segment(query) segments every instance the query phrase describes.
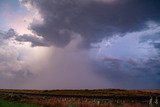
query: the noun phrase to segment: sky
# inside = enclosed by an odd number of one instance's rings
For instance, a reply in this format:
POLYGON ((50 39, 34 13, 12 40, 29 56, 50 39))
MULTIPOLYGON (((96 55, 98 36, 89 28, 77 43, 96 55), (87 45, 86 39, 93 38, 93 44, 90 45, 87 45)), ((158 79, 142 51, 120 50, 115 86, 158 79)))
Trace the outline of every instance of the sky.
POLYGON ((99 89, 110 88, 133 89, 160 89, 160 12, 159 14, 160 6, 160 0, 0 0, 0 78, 0 88, 3 89, 99 89))

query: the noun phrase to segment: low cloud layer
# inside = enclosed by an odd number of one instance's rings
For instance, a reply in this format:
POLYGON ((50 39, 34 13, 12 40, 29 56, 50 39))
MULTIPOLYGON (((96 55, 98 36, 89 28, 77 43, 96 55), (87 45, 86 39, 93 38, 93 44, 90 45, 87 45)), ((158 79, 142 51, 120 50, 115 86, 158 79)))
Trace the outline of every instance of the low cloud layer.
POLYGON ((21 35, 17 33, 14 29, 13 30, 12 28, 7 31, 8 32, 1 33, 2 38, 1 37, 1 41, 2 39, 6 40, 12 39, 16 41, 21 43, 26 42, 32 43, 31 44, 32 47, 39 46, 45 46, 45 47, 49 46, 49 43, 47 41, 46 42, 44 38, 36 35, 30 34, 25 34, 21 35))
POLYGON ((49 46, 49 43, 42 38, 42 37, 30 35, 28 34, 23 34, 25 35, 17 36, 16 35, 16 40, 20 42, 30 42, 32 46, 32 47, 39 46, 49 46))

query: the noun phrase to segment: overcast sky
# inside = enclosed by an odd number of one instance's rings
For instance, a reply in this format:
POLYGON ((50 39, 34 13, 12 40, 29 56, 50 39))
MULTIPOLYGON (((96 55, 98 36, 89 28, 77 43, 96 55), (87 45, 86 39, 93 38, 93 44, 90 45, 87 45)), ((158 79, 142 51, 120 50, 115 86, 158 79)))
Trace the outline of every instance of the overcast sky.
POLYGON ((138 89, 160 89, 160 12, 159 14, 160 7, 160 0, 0 0, 0 78, 0 88, 51 89, 82 89, 113 88, 138 89))

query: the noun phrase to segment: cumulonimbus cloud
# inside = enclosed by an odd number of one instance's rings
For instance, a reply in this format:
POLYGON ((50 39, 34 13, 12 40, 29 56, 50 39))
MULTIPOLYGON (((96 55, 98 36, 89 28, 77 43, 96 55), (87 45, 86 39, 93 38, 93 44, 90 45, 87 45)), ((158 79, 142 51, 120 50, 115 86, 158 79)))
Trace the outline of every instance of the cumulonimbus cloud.
POLYGON ((160 16, 159 12, 160 6, 156 5, 160 2, 159 0, 152 1, 140 0, 21 0, 22 4, 27 4, 37 10, 42 20, 38 21, 34 19, 30 25, 30 29, 34 35, 29 34, 19 35, 11 28, 7 33, 3 33, 0 37, 1 44, 0 51, 1 56, 0 59, 0 77, 3 81, 0 81, 1 86, 5 87, 34 88, 44 89, 63 88, 112 88, 110 87, 119 88, 159 88, 160 81, 159 76, 159 59, 160 61, 159 52, 159 25, 152 24, 146 27, 144 24, 147 20, 153 20, 156 22, 160 16), (32 43, 28 50, 22 43, 17 45, 16 43, 28 42, 32 43), (95 47, 97 43, 102 44, 103 47, 99 46, 96 47, 95 51, 91 51, 94 47, 90 46, 91 43, 95 47), (17 51, 18 45, 22 45, 22 50, 17 51), (79 45, 83 45, 86 49, 78 48, 79 45), (40 51, 43 46, 49 50, 44 50, 40 51), (101 43, 105 40, 109 43, 105 44, 101 43), (99 47, 103 49, 97 54, 99 47), (35 49, 35 54, 32 54, 33 49, 35 49), (28 56, 24 58, 24 54, 28 56), (34 57, 39 56, 38 59, 34 57), (14 45, 9 45, 13 43, 14 45), (153 50, 148 50, 150 48, 153 50), (148 83, 146 87, 146 82, 148 83), (7 83, 7 86, 4 84, 7 83))
POLYGON ((64 0, 51 0, 47 1, 41 0, 43 1, 35 0, 22 0, 23 5, 24 4, 29 4, 33 7, 37 9, 40 15, 43 20, 43 23, 38 23, 33 21, 30 28, 32 31, 38 35, 43 36, 46 40, 51 42, 51 44, 52 44, 59 47, 63 47, 65 46, 71 41, 72 37, 72 33, 77 33, 81 35, 83 40, 83 44, 85 47, 90 46, 90 43, 93 43, 98 42, 104 38, 104 37, 109 38, 112 34, 112 33, 129 31, 132 30, 136 29, 136 28, 138 24, 136 23, 142 23, 148 19, 153 19, 153 20, 160 16, 158 11, 156 11, 160 8, 156 5, 152 5, 156 3, 155 2, 151 2, 149 3, 143 0, 140 1, 136 0, 128 0, 130 1, 122 0, 124 1, 118 0, 64 0), (118 2, 114 5, 111 5, 111 4, 107 2, 112 2, 118 2), (106 1, 106 2, 106 3, 103 2, 106 1))

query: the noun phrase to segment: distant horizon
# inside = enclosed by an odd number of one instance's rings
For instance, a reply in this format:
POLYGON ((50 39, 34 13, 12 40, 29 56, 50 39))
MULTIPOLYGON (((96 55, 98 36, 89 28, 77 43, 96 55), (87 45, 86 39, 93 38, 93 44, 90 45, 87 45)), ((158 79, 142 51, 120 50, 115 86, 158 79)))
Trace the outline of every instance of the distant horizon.
POLYGON ((95 89, 26 89, 20 88, 18 89, 14 88, 16 89, 12 88, 14 89, 0 89, 1 90, 43 90, 41 91, 46 90, 50 91, 55 90, 136 90, 134 91, 138 90, 141 91, 139 90, 144 90, 148 91, 146 90, 151 91, 151 90, 155 91, 158 90, 156 91, 160 90, 160 89, 125 89, 119 88, 121 89, 115 88, 108 88, 104 89, 106 88, 102 89, 97 89, 99 88, 95 89))

